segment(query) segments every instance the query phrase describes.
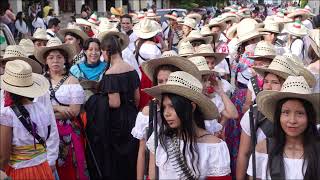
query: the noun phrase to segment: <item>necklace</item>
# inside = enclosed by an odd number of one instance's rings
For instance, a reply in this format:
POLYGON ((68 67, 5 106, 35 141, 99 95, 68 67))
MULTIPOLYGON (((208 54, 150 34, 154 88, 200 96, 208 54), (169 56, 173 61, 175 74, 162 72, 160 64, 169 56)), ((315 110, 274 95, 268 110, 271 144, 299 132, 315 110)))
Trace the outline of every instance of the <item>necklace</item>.
MULTIPOLYGON (((283 154, 285 158, 289 158, 289 157, 285 152, 284 150, 283 154)), ((300 158, 297 159, 302 159, 304 155, 304 153, 303 151, 300 157, 300 158)))

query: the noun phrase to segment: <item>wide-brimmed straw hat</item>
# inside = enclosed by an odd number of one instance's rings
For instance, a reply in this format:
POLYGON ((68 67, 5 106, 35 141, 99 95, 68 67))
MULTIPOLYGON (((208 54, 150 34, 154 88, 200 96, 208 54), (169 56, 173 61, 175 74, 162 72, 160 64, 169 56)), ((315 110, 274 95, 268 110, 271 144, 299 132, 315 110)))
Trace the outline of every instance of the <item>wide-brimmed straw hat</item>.
POLYGON ((166 14, 163 16, 167 18, 170 19, 177 20, 178 16, 177 12, 175 11, 170 12, 172 13, 166 14))
POLYGON ((253 68, 255 71, 256 72, 262 76, 264 76, 266 72, 267 73, 271 73, 276 75, 284 79, 285 79, 289 76, 297 76, 299 75, 299 71, 295 69, 295 66, 294 66, 292 61, 289 59, 287 57, 278 55, 279 56, 276 56, 268 67, 256 67, 254 66, 253 68))
POLYGON ((268 33, 260 32, 259 33, 258 28, 261 27, 261 23, 260 26, 254 19, 246 18, 239 22, 239 23, 237 26, 237 35, 238 41, 237 45, 243 44, 242 43, 258 37, 260 37, 268 33))
POLYGON ((145 17, 145 18, 153 20, 158 20, 162 17, 161 16, 157 16, 157 14, 151 9, 149 9, 146 14, 145 17))
POLYGON ((186 17, 191 18, 195 20, 196 20, 197 24, 198 23, 200 22, 202 17, 201 14, 197 13, 191 13, 186 16, 186 17))
POLYGON ((177 71, 170 74, 166 83, 167 84, 155 86, 151 88, 145 89, 143 91, 152 96, 158 98, 156 99, 161 99, 162 94, 167 93, 177 94, 186 98, 197 104, 200 110, 203 114, 204 118, 210 120, 215 119, 220 116, 219 115, 218 109, 214 103, 202 93, 203 89, 203 87, 200 81, 189 73, 181 71, 177 71))
POLYGON ((281 33, 283 29, 283 24, 281 23, 277 23, 279 22, 274 21, 274 19, 266 19, 263 23, 263 28, 259 28, 258 31, 263 32, 270 32, 274 33, 279 34, 281 33))
POLYGON ((211 29, 213 27, 220 27, 222 33, 226 28, 227 24, 224 22, 227 22, 222 20, 224 19, 220 16, 215 18, 214 18, 209 21, 208 27, 211 29))
POLYGON ((226 33, 226 37, 229 39, 232 39, 237 37, 237 27, 238 23, 234 23, 227 31, 226 33))
POLYGON ((35 49, 34 44, 31 39, 21 39, 19 43, 19 47, 20 45, 24 51, 25 52, 27 56, 31 56, 34 55, 34 51, 35 49))
POLYGON ((191 62, 189 61, 185 58, 179 56, 175 51, 171 50, 172 51, 166 51, 162 54, 161 58, 154 59, 147 61, 144 62, 141 66, 144 72, 149 78, 152 82, 153 78, 153 76, 157 68, 162 65, 172 65, 178 68, 182 71, 183 71, 187 72, 195 77, 200 80, 201 80, 201 77, 197 67, 191 62))
POLYGON ((89 18, 88 21, 89 22, 96 25, 99 25, 100 21, 98 18, 97 14, 96 13, 95 11, 89 18))
POLYGON ((214 52, 214 51, 211 45, 209 44, 204 44, 200 45, 197 49, 197 51, 192 55, 188 57, 192 57, 198 56, 209 57, 214 57, 215 59, 215 64, 219 64, 228 54, 224 53, 218 53, 214 52))
POLYGON ((181 40, 181 42, 189 41, 191 43, 194 41, 198 40, 202 40, 205 41, 206 44, 211 44, 213 37, 211 36, 202 36, 199 30, 192 30, 188 35, 187 37, 181 40))
POLYGON ((80 26, 88 26, 92 28, 94 28, 98 25, 92 23, 85 19, 81 18, 76 18, 76 24, 80 26))
POLYGON ((83 42, 89 38, 87 34, 78 26, 74 24, 68 24, 67 28, 60 30, 59 33, 63 36, 61 37, 65 37, 65 34, 69 32, 72 33, 73 33, 79 36, 83 41, 83 42))
POLYGON ((74 46, 75 45, 67 44, 63 44, 59 38, 55 37, 50 39, 45 47, 41 47, 37 49, 36 49, 34 54, 37 60, 43 64, 46 64, 46 60, 44 56, 48 51, 55 50, 61 50, 67 53, 68 55, 68 62, 71 63, 73 59, 76 54, 76 50, 74 46))
POLYGON ((128 36, 129 35, 123 34, 125 33, 119 32, 119 30, 114 26, 115 25, 106 19, 103 19, 99 25, 99 26, 97 29, 97 34, 96 34, 98 39, 102 42, 102 40, 109 36, 114 36, 118 38, 121 46, 121 49, 124 50, 129 44, 130 40, 128 36))
POLYGON ((183 57, 187 57, 194 54, 195 52, 194 48, 189 41, 187 41, 179 43, 178 48, 178 52, 179 56, 183 57))
POLYGON ((287 33, 298 37, 302 37, 307 35, 308 34, 308 30, 300 21, 296 21, 294 22, 285 24, 285 29, 287 33))
POLYGON ((302 17, 301 21, 303 21, 309 18, 310 17, 309 13, 301 9, 297 9, 287 15, 288 18, 292 18, 293 19, 297 17, 297 16, 301 16, 302 17))
POLYGON ((188 61, 189 60, 195 65, 196 65, 197 68, 201 76, 204 75, 209 75, 213 73, 214 72, 210 70, 208 65, 207 64, 205 57, 201 56, 196 56, 194 57, 188 57, 188 61))
POLYGON ((33 35, 30 39, 33 41, 38 40, 48 41, 46 30, 42 28, 37 28, 33 35))
POLYGON ((111 14, 118 16, 120 16, 124 15, 123 8, 121 7, 116 7, 118 8, 112 7, 110 9, 111 14))
POLYGON ((310 30, 309 33, 309 37, 312 49, 314 50, 318 57, 320 57, 320 29, 312 29, 314 30, 310 30))
POLYGON ((277 11, 276 15, 273 16, 274 20, 275 21, 279 23, 287 23, 295 21, 291 18, 289 18, 286 16, 285 15, 282 11, 278 12, 277 11))
POLYGON ((26 97, 34 98, 36 97, 43 96, 49 89, 49 83, 47 79, 42 75, 34 73, 32 73, 32 68, 29 64, 22 60, 13 60, 15 61, 10 61, 6 63, 4 74, 0 77, 1 81, 0 85, 1 89, 2 89, 11 93, 26 97))
POLYGON ((196 20, 193 19, 188 17, 186 17, 183 19, 183 23, 180 24, 184 25, 190 27, 190 28, 195 29, 196 27, 196 20))
POLYGON ((225 22, 230 21, 233 23, 239 22, 239 16, 234 13, 228 12, 221 14, 220 19, 221 17, 221 21, 225 22))
POLYGON ((266 41, 261 41, 259 42, 258 42, 254 50, 254 55, 247 57, 252 59, 261 58, 274 59, 277 54, 274 45, 266 41))
POLYGON ((310 14, 308 15, 311 16, 312 16, 312 17, 317 15, 313 13, 312 12, 312 8, 308 5, 307 5, 302 9, 300 10, 302 10, 310 14))
POLYGON ((0 58, 0 61, 12 61, 17 59, 22 60, 26 62, 31 66, 34 73, 42 74, 43 70, 41 64, 35 60, 28 58, 28 57, 26 53, 22 47, 18 45, 8 45, 3 56, 1 60, 0 58))
POLYGON ((144 39, 148 39, 155 36, 156 35, 162 31, 162 29, 159 23, 156 22, 156 21, 144 18, 143 20, 142 20, 133 27, 133 30, 139 38, 144 39))
POLYGON ((207 25, 206 25, 202 27, 200 31, 200 33, 203 37, 210 36, 214 39, 212 41, 216 42, 218 39, 218 34, 216 33, 212 33, 210 29, 207 25))
POLYGON ((306 81, 303 76, 289 76, 283 84, 281 90, 279 91, 265 90, 261 92, 257 95, 257 103, 259 111, 266 116, 266 118, 273 122, 274 121, 274 117, 277 106, 277 104, 280 100, 289 98, 300 99, 306 100, 312 104, 314 109, 316 112, 316 116, 310 118, 315 118, 318 123, 320 122, 320 107, 319 109, 320 101, 320 93, 312 93, 311 89, 308 85, 306 81))

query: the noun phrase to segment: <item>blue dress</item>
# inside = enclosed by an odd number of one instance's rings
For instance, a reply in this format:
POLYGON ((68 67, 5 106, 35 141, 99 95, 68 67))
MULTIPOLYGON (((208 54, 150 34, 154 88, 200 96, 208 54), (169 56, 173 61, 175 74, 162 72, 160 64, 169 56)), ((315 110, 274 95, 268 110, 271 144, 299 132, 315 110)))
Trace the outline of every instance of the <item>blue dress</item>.
POLYGON ((108 65, 104 62, 101 62, 100 60, 95 64, 88 64, 87 61, 81 62, 78 64, 73 65, 70 70, 70 73, 80 81, 83 80, 87 80, 100 81, 104 73, 107 66, 108 65))

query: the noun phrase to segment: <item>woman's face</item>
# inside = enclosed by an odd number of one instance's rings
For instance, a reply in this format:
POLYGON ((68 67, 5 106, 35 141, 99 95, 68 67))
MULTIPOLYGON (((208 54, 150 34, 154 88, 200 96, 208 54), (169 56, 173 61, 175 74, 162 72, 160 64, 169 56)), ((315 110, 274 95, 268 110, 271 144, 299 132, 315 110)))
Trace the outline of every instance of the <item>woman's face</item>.
POLYGON ((37 40, 33 42, 35 43, 34 44, 35 48, 44 47, 46 46, 47 42, 48 41, 42 40, 37 40))
POLYGON ((46 62, 50 70, 50 71, 61 72, 64 70, 65 58, 61 53, 59 50, 52 50, 48 55, 46 58, 46 62))
POLYGON ((100 58, 101 52, 100 48, 98 44, 94 42, 91 42, 89 45, 88 49, 85 51, 87 58, 87 60, 88 64, 92 64, 97 63, 100 58))
POLYGON ((270 42, 273 44, 274 43, 275 43, 277 37, 275 33, 268 33, 268 34, 263 36, 265 41, 270 42))
POLYGON ((192 30, 189 26, 183 25, 182 28, 183 35, 187 36, 191 31, 192 30))
POLYGON ((65 44, 69 44, 79 46, 80 40, 79 40, 76 38, 70 35, 66 35, 64 39, 65 40, 65 44))
POLYGON ((170 128, 177 128, 181 127, 181 121, 179 117, 177 115, 173 105, 170 98, 167 96, 166 95, 163 99, 162 105, 163 107, 163 115, 166 121, 170 128))
POLYGON ((213 70, 216 64, 215 63, 215 57, 211 56, 212 57, 205 57, 207 64, 208 65, 210 70, 213 70))
POLYGON ((308 121, 306 111, 301 101, 299 100, 288 100, 288 101, 284 103, 281 110, 280 121, 281 126, 286 135, 290 137, 297 137, 303 133, 307 127, 308 121))
POLYGON ((275 75, 271 73, 268 73, 265 77, 263 81, 263 90, 271 90, 280 91, 281 89, 282 83, 279 79, 278 76, 275 75))
POLYGON ((171 72, 170 70, 159 70, 158 74, 157 75, 157 79, 158 85, 161 85, 166 84, 166 83, 171 72))

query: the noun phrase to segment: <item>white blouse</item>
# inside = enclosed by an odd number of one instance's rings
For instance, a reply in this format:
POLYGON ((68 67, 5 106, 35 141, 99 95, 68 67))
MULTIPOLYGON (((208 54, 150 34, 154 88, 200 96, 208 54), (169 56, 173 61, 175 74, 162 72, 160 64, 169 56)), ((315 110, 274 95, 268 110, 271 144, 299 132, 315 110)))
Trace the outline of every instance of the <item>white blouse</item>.
POLYGON ((145 115, 141 112, 139 112, 136 119, 135 125, 131 132, 131 133, 135 138, 140 140, 145 139, 146 139, 147 132, 149 123, 149 116, 147 115, 145 115))
MULTIPOLYGON (((306 164, 303 168, 303 159, 296 159, 284 158, 284 163, 285 179, 303 179, 307 168, 306 164)), ((268 159, 268 154, 256 152, 255 154, 256 158, 256 177, 262 179, 271 179, 269 170, 267 173, 268 159)), ((253 175, 252 166, 252 155, 250 158, 248 167, 247 172, 248 175, 251 176, 253 175)))
MULTIPOLYGON (((221 140, 219 143, 197 143, 199 153, 199 163, 198 168, 200 172, 200 179, 204 179, 209 176, 225 176, 231 174, 230 164, 230 160, 229 151, 227 146, 225 142, 221 140)), ((156 150, 156 164, 159 168, 159 179, 179 179, 179 176, 175 170, 170 160, 167 160, 167 154, 159 142, 159 145, 156 150)), ((153 153, 155 153, 154 142, 154 137, 152 134, 147 142, 147 146, 149 150, 153 153)), ((186 159, 188 166, 191 167, 191 163, 190 156, 187 156, 186 159)), ((180 146, 182 153, 183 145, 182 140, 180 146)), ((187 150, 187 154, 191 154, 187 150)))
MULTIPOLYGON (((45 95, 37 98, 36 101, 31 104, 24 105, 30 114, 30 118, 37 126, 37 130, 39 135, 46 140, 47 152, 38 156, 34 157, 33 159, 20 162, 14 164, 13 168, 17 169, 34 166, 38 165, 48 160, 49 165, 53 166, 58 156, 59 148, 59 136, 58 132, 55 118, 52 106, 50 102, 49 94, 48 93, 45 95), (50 137, 46 139, 48 134, 48 128, 49 124, 51 126, 50 137)), ((22 124, 13 111, 10 107, 5 107, 1 106, 0 111, 0 124, 5 126, 12 127, 13 129, 12 146, 19 146, 34 145, 34 138, 26 129, 22 124)))
POLYGON ((139 52, 140 56, 138 57, 139 65, 140 65, 144 62, 151 59, 160 58, 161 56, 161 52, 160 48, 156 45, 155 44, 151 44, 143 43, 141 47, 140 46, 140 50, 139 52))
MULTIPOLYGON (((251 136, 250 123, 249 111, 251 110, 247 110, 243 116, 240 122, 241 127, 244 132, 249 136, 251 136)), ((264 133, 261 129, 262 128, 258 128, 257 131, 257 141, 258 143, 263 140, 266 139, 266 135, 264 133)), ((256 106, 255 104, 254 106, 256 106)))
MULTIPOLYGON (((59 102, 65 104, 83 104, 85 101, 85 94, 83 89, 81 85, 79 84, 64 84, 60 86, 60 88, 56 91, 55 95, 59 102)), ((54 105, 58 105, 58 104, 53 98, 52 100, 52 104, 54 105)))

